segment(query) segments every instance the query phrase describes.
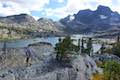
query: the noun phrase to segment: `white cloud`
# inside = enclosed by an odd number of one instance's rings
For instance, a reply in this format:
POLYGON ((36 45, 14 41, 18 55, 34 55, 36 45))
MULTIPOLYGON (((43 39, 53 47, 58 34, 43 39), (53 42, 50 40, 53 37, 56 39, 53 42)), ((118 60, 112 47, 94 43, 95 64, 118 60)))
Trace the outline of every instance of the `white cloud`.
POLYGON ((50 0, 54 2, 62 3, 66 0, 50 0))
POLYGON ((21 7, 19 4, 12 2, 7 2, 5 3, 0 3, 0 14, 2 14, 4 16, 12 15, 21 13, 25 13, 30 14, 29 10, 26 9, 21 7), (3 7, 3 4, 5 4, 7 7, 3 7), (9 6, 7 6, 7 5, 8 5, 9 6))
POLYGON ((4 16, 9 15, 24 13, 30 14, 32 10, 33 11, 39 11, 43 10, 46 4, 49 4, 49 0, 26 0, 28 1, 24 0, 10 0, 12 1, 8 0, 0 0, 0 14, 2 15, 6 15, 4 16))
POLYGON ((42 8, 47 4, 49 4, 49 0, 10 0, 12 1, 8 0, 0 0, 0 2, 13 2, 20 5, 21 7, 26 8, 33 11, 36 10, 34 11, 39 10, 42 8))
POLYGON ((48 8, 50 9, 45 9, 46 16, 48 17, 53 16, 59 18, 61 18, 65 17, 69 14, 71 13, 68 12, 64 10, 66 9, 62 8, 58 8, 54 9, 48 8))
POLYGON ((65 1, 63 0, 58 0, 59 3, 63 3, 65 1))
MULTIPOLYGON (((96 9, 98 5, 103 5, 108 6, 114 11, 118 11, 120 14, 120 0, 67 0, 67 2, 64 6, 52 9, 51 7, 47 8, 44 7, 48 4, 51 4, 50 1, 57 2, 61 4, 62 3, 66 1, 64 0, 0 0, 0 15, 6 16, 7 15, 11 15, 23 13, 31 14, 31 11, 39 11, 40 13, 40 10, 42 15, 42 12, 45 16, 46 17, 52 17, 63 18, 70 14, 71 15, 76 13, 80 10, 86 9, 90 9, 94 10, 96 9)), ((35 17, 37 19, 39 18, 36 16, 32 16, 35 17)))
POLYGON ((46 10, 46 15, 49 16, 55 16, 59 18, 63 18, 68 15, 70 14, 71 15, 76 13, 80 10, 88 9, 95 10, 96 10, 97 6, 100 5, 108 6, 114 11, 118 11, 120 14, 120 5, 115 5, 117 4, 115 3, 120 4, 120 0, 68 0, 66 5, 60 8, 52 9, 46 9, 45 12, 46 10))

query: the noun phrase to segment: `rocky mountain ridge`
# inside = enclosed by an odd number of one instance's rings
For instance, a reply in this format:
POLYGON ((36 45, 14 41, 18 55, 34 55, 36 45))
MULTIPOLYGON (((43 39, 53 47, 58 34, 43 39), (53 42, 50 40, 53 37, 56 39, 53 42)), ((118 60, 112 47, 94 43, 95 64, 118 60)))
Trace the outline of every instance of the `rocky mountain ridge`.
MULTIPOLYGON (((9 35, 10 34, 14 37, 16 37, 16 34, 20 35, 19 36, 20 39, 22 37, 20 36, 24 37, 21 35, 30 36, 28 35, 33 36, 30 34, 38 35, 36 36, 41 36, 41 33, 45 33, 47 35, 52 34, 50 35, 54 34, 53 35, 57 33, 61 33, 59 34, 63 33, 63 31, 61 27, 59 26, 63 26, 61 23, 53 21, 53 20, 45 18, 40 18, 38 21, 33 18, 32 16, 25 14, 22 14, 18 15, 13 15, 4 17, 0 17, 0 33, 2 37, 5 36, 6 39, 9 35), (5 35, 3 35, 4 33, 5 35)), ((43 34, 42 36, 44 36, 43 34)))
POLYGON ((18 15, 13 15, 5 17, 0 17, 0 23, 3 24, 3 23, 7 25, 9 27, 14 27, 25 28, 33 30, 40 31, 40 30, 43 31, 41 30, 46 31, 60 31, 56 28, 58 27, 54 25, 54 21, 53 21, 49 19, 41 18, 37 21, 31 16, 26 14, 22 14, 18 15))
MULTIPOLYGON (((66 26, 66 31, 73 33, 91 33, 103 31, 105 32, 111 30, 120 30, 120 14, 117 12, 112 11, 109 7, 104 6, 100 5, 95 11, 93 11, 89 9, 84 10, 80 10, 77 14, 71 15, 68 16, 60 20, 61 23, 66 26)), ((119 32, 120 34, 120 31, 118 31, 119 32)))
POLYGON ((97 37, 98 35, 99 37, 104 36, 115 36, 120 34, 120 14, 117 12, 113 11, 108 7, 100 5, 97 9, 93 11, 89 9, 84 10, 80 10, 77 14, 72 15, 68 15, 68 16, 62 19, 59 20, 61 21, 57 21, 57 22, 50 19, 45 18, 41 18, 36 21, 32 16, 25 14, 15 15, 3 17, 0 17, 0 30, 1 28, 0 34, 9 34, 10 31, 12 31, 12 35, 16 34, 25 35, 23 34, 31 35, 36 37, 37 36, 44 36, 44 33, 46 36, 50 35, 54 35, 52 36, 59 35, 64 35, 66 31, 66 33, 73 33, 71 34, 78 33, 76 34, 81 33, 83 34, 88 33, 95 33, 97 37), (6 30, 3 33, 3 29, 8 29, 6 30))

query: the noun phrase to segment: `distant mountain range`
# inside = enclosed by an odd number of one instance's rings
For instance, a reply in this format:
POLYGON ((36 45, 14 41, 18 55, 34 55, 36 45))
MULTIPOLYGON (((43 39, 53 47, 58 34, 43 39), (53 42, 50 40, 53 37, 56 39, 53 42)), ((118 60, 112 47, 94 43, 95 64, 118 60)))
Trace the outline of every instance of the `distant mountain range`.
POLYGON ((37 22, 32 16, 25 14, 21 14, 19 15, 15 15, 4 17, 0 17, 0 22, 1 26, 3 24, 7 25, 7 27, 17 27, 25 29, 29 29, 37 31, 59 31, 59 30, 55 24, 54 25, 54 21, 50 20, 52 19, 40 18, 37 22))
POLYGON ((120 14, 117 12, 112 11, 109 7, 104 6, 100 5, 101 6, 98 6, 97 10, 93 11, 89 9, 84 10, 80 10, 77 14, 72 15, 68 15, 68 16, 60 20, 61 23, 66 26, 66 31, 70 32, 71 33, 101 33, 101 32, 105 34, 110 34, 107 32, 111 32, 114 33, 115 31, 116 35, 118 33, 119 35, 120 31, 120 14))
POLYGON ((41 18, 37 20, 35 20, 32 16, 25 14, 15 15, 3 17, 0 17, 0 25, 1 31, 0 29, 0 34, 4 34, 4 32, 2 30, 3 28, 7 28, 9 29, 6 33, 9 33, 9 30, 17 30, 15 31, 18 32, 22 32, 22 29, 24 33, 28 33, 30 32, 37 33, 48 33, 47 35, 51 34, 49 33, 55 33, 53 34, 59 33, 63 33, 65 32, 73 34, 74 33, 84 33, 82 34, 89 33, 94 33, 98 35, 98 36, 115 35, 119 35, 120 33, 120 14, 117 12, 112 11, 109 7, 104 6, 100 5, 95 11, 93 11, 89 9, 84 10, 80 10, 77 14, 72 15, 68 15, 68 16, 62 19, 59 20, 61 21, 56 22, 50 19, 45 18, 41 18), (28 31, 30 31, 29 32, 25 32, 28 31))
POLYGON ((28 34, 26 35, 33 34, 39 36, 41 36, 41 33, 46 34, 44 33, 49 33, 45 35, 47 35, 50 36, 48 35, 59 33, 63 33, 63 27, 62 29, 63 25, 59 22, 54 22, 53 20, 45 18, 40 18, 37 22, 32 16, 25 14, 21 14, 19 15, 13 15, 4 17, 0 17, 0 35, 2 36, 4 34, 9 34, 11 32, 12 34, 10 35, 14 35, 17 36, 14 34, 26 34, 24 35, 28 34))

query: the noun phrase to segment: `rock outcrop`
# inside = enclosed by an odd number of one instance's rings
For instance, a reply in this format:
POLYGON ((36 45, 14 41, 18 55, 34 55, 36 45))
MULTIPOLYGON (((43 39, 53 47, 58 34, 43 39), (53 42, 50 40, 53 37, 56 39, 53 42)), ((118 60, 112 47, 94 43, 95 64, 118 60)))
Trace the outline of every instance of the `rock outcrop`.
POLYGON ((31 29, 29 30, 33 29, 31 30, 36 30, 40 28, 42 26, 39 26, 38 22, 31 16, 30 16, 26 14, 22 14, 18 15, 14 15, 5 17, 0 17, 0 22, 2 26, 2 24, 7 27, 12 27, 16 28, 17 26, 17 28, 26 29, 31 29))
POLYGON ((51 44, 43 43, 37 43, 37 45, 35 44, 30 45, 29 48, 11 48, 3 49, 5 48, 1 49, 0 50, 0 60, 1 58, 0 62, 1 60, 0 65, 0 69, 5 69, 9 68, 26 66, 26 60, 27 56, 26 49, 30 49, 28 50, 27 50, 31 56, 29 57, 32 59, 31 62, 32 60, 31 64, 37 63, 37 61, 39 61, 44 58, 45 55, 49 55, 49 54, 53 53, 53 48, 51 44))
POLYGON ((80 55, 74 56, 74 57, 71 61, 69 65, 65 65, 67 64, 63 62, 60 62, 56 61, 53 47, 48 43, 35 43, 37 44, 32 44, 27 48, 10 49, 6 49, 6 51, 4 51, 0 50, 1 55, 0 58, 1 59, 0 66, 0 80, 89 80, 92 74, 100 71, 98 69, 96 65, 96 64, 92 58, 87 55, 80 55), (29 66, 26 62, 26 57, 27 59, 26 52, 25 52, 29 47, 30 51, 27 51, 31 53, 30 55, 31 55, 30 63, 29 66))

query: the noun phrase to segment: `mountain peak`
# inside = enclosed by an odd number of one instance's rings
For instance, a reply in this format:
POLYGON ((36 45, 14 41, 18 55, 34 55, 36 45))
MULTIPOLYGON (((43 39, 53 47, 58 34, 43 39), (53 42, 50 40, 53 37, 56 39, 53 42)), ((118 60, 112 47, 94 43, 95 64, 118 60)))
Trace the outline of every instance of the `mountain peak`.
POLYGON ((110 16, 113 11, 108 7, 107 6, 99 5, 96 11, 94 11, 98 14, 101 14, 106 16, 110 16))
POLYGON ((14 15, 6 16, 6 18, 13 17, 17 17, 22 16, 26 17, 27 16, 31 16, 27 14, 17 14, 19 15, 14 15))
POLYGON ((65 29, 69 29, 69 32, 74 32, 72 33, 76 32, 80 33, 81 32, 85 33, 97 31, 101 30, 105 30, 115 27, 111 25, 113 25, 120 26, 120 15, 116 12, 112 11, 109 7, 105 6, 99 5, 97 9, 98 10, 93 11, 89 9, 81 10, 76 14, 73 15, 75 15, 75 19, 73 20, 68 22, 69 18, 69 16, 65 17, 65 18, 60 20, 60 22, 64 25, 68 27, 65 29))
POLYGON ((106 8, 111 9, 108 7, 103 5, 99 5, 98 8, 98 9, 102 8, 106 8))
POLYGON ((108 9, 106 10, 111 10, 109 7, 101 5, 100 4, 97 8, 97 10, 108 9))
POLYGON ((38 19, 38 21, 53 21, 53 20, 45 17, 41 17, 43 18, 38 19))

